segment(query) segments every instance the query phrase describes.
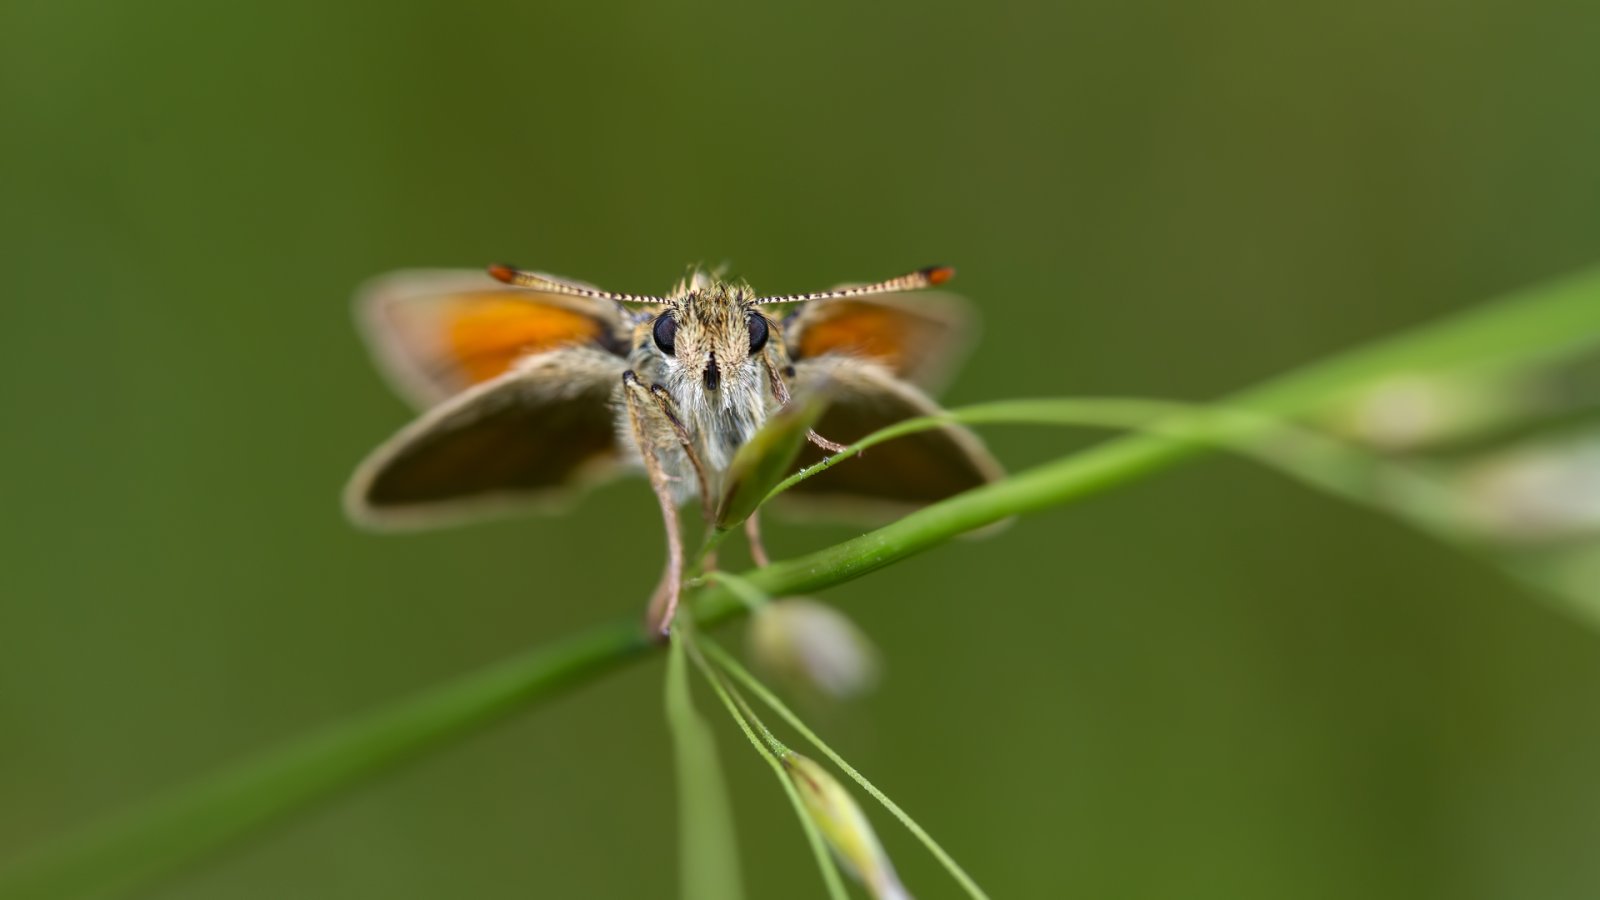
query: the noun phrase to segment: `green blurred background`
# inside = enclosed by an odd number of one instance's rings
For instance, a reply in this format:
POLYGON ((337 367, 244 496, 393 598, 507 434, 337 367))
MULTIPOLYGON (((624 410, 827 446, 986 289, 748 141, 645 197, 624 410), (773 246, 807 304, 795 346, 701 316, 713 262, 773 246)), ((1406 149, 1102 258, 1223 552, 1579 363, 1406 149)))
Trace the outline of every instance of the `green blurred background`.
MULTIPOLYGON (((984 338, 946 400, 1103 393, 1203 398, 1600 257, 1600 7, 1556 2, 888 4, 145 3, 8 0, 0 9, 0 392, 7 421, 0 456, 0 859, 297 735, 595 622, 637 614, 658 570, 660 526, 642 481, 608 485, 566 518, 511 521, 428 535, 376 538, 344 524, 337 494, 353 463, 408 416, 369 365, 347 313, 352 286, 386 268, 517 262, 631 291, 664 290, 690 262, 728 260, 760 289, 786 293, 949 261, 985 317, 984 338)), ((1600 640, 1480 566, 1375 515, 1339 505, 1237 461, 1214 460, 945 549, 827 593, 878 639, 889 665, 881 692, 818 723, 999 897, 1579 898, 1600 895, 1600 640)), ((671 774, 657 659, 545 706, 292 822, 152 892, 162 898, 668 897, 675 889, 671 774)), ((722 727, 752 896, 816 897, 820 884, 792 814, 761 762, 722 727)), ((922 898, 956 893, 917 847, 875 813, 909 887, 922 898)), ((990 443, 1014 467, 1062 453, 1084 437, 1001 428, 990 443)), ((838 541, 852 529, 771 525, 779 556, 838 541)))

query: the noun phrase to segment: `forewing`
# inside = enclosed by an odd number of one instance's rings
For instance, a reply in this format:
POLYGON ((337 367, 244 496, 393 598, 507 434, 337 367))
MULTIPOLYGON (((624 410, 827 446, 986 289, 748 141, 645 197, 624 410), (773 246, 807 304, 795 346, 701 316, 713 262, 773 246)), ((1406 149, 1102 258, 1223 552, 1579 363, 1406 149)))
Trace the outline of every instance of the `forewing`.
MULTIPOLYGON (((958 425, 947 425, 886 441, 805 480, 784 495, 791 504, 824 512, 878 516, 924 505, 1001 478, 1003 470, 974 433, 958 425)), ((832 441, 848 444, 882 428, 906 419, 937 414, 940 407, 918 388, 898 378, 882 366, 841 358, 796 363, 795 392, 825 390, 831 401, 815 428, 818 434, 832 441)), ((818 462, 827 454, 819 448, 808 445, 800 460, 801 466, 818 462)))
POLYGON ((976 336, 975 320, 965 302, 954 295, 930 291, 883 294, 869 298, 826 300, 807 304, 785 324, 785 341, 793 360, 816 360, 833 354, 878 362, 895 375, 931 389, 939 386, 976 336))
POLYGON ((407 270, 378 277, 360 288, 356 301, 358 324, 382 372, 400 393, 419 408, 427 408, 470 387, 502 375, 524 356, 565 346, 591 346, 614 351, 626 344, 626 326, 613 303, 504 286, 482 272, 467 270, 407 270))
POLYGON ((523 358, 507 373, 472 387, 424 413, 370 455, 357 470, 344 494, 347 513, 358 523, 381 529, 429 527, 536 506, 560 499, 573 484, 608 471, 618 457, 610 398, 626 364, 614 355, 589 348, 569 347, 523 358))

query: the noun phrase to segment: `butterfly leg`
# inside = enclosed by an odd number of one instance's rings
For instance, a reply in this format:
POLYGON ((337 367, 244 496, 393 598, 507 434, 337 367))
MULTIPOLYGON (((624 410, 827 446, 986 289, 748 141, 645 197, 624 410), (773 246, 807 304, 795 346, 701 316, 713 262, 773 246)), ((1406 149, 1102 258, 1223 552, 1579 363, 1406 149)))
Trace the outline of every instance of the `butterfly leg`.
POLYGON ((624 396, 630 427, 649 481, 660 506, 667 539, 668 558, 660 581, 651 599, 647 613, 647 626, 654 634, 665 636, 668 632, 679 601, 684 563, 683 543, 676 501, 658 451, 676 437, 660 420, 661 411, 652 398, 651 392, 642 385, 633 371, 629 370, 623 374, 624 396))
POLYGON ((662 415, 670 425, 684 453, 695 473, 698 482, 703 516, 708 525, 715 520, 715 508, 710 485, 704 466, 685 426, 676 412, 670 394, 664 386, 656 384, 651 386, 650 393, 662 415))
POLYGON ((752 560, 759 567, 765 567, 770 564, 770 559, 765 550, 760 531, 759 518, 759 509, 745 519, 744 527, 752 560))
MULTIPOLYGON (((708 528, 715 519, 715 505, 710 483, 707 478, 705 467, 681 419, 677 414, 670 394, 665 387, 659 384, 655 384, 649 389, 662 415, 670 424, 686 457, 695 473, 699 487, 703 520, 708 528)), ((703 571, 715 571, 717 567, 717 552, 713 549, 706 552, 698 564, 703 571)))
POLYGON ((848 449, 847 445, 835 442, 823 436, 814 430, 809 430, 807 434, 807 438, 811 443, 828 452, 836 454, 848 449))
MULTIPOLYGON (((788 405, 791 400, 791 394, 785 381, 780 375, 780 370, 773 361, 771 349, 763 357, 773 398, 780 408, 788 405)), ((814 430, 808 430, 807 439, 813 444, 830 453, 838 453, 848 449, 846 445, 835 442, 823 436, 814 430)), ((786 365, 781 371, 788 376, 794 376, 794 365, 786 365)), ((752 549, 758 545, 758 538, 752 538, 752 549)), ((746 526, 753 527, 758 530, 759 526, 746 526)))

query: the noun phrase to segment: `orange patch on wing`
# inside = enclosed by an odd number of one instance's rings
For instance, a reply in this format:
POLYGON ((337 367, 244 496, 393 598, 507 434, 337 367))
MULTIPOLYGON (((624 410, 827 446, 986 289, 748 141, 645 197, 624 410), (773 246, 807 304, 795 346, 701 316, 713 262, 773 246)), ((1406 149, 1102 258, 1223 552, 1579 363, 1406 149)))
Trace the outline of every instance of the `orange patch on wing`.
POLYGON ((847 301, 832 301, 826 315, 819 320, 806 326, 800 337, 798 355, 802 358, 810 358, 830 353, 839 353, 868 357, 881 361, 892 370, 900 371, 906 363, 905 345, 908 338, 907 317, 896 311, 873 305, 851 303, 847 301))
POLYGON ((595 340, 601 333, 601 324, 585 315, 558 307, 502 297, 469 296, 461 297, 447 316, 447 349, 464 374, 474 383, 491 379, 505 372, 519 357, 565 345, 595 340))

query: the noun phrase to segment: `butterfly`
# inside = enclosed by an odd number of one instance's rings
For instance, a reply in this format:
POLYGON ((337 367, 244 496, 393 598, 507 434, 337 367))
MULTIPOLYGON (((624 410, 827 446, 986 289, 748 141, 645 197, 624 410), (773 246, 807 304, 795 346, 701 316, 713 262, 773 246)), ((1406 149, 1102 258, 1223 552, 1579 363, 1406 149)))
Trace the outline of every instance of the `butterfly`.
MULTIPOLYGON (((940 412, 927 391, 936 388, 973 333, 972 318, 958 297, 926 289, 948 281, 954 270, 935 266, 881 282, 806 294, 759 296, 748 284, 695 270, 664 296, 625 295, 557 276, 496 265, 485 271, 408 269, 373 279, 357 293, 357 323, 381 372, 421 413, 359 464, 344 493, 345 510, 356 524, 379 530, 428 528, 529 509, 559 509, 584 485, 626 469, 644 472, 657 498, 666 529, 667 562, 646 614, 650 629, 665 634, 681 592, 685 556, 678 507, 697 498, 710 516, 738 450, 795 397, 819 392, 827 399, 799 462, 809 464, 890 423, 940 412)), ((973 433, 954 424, 893 439, 801 482, 781 498, 795 508, 838 514, 891 512, 922 506, 999 478, 1003 470, 973 433)), ((756 562, 765 563, 756 517, 745 522, 756 562)))

